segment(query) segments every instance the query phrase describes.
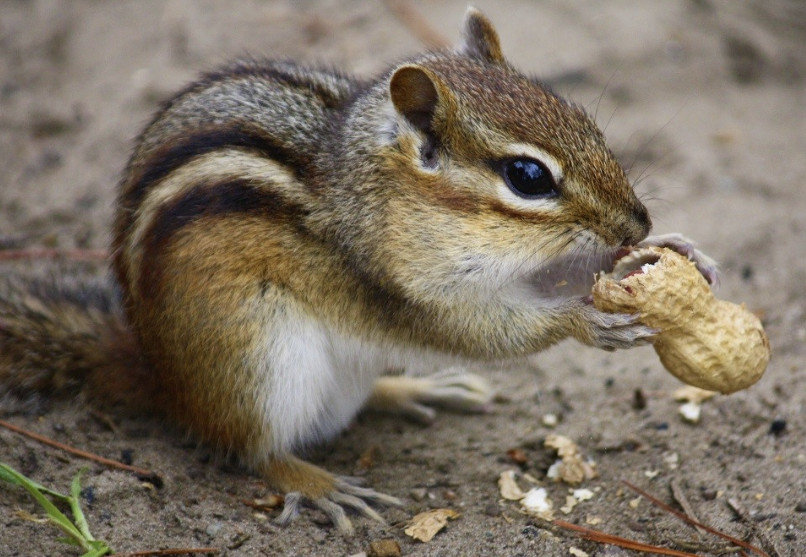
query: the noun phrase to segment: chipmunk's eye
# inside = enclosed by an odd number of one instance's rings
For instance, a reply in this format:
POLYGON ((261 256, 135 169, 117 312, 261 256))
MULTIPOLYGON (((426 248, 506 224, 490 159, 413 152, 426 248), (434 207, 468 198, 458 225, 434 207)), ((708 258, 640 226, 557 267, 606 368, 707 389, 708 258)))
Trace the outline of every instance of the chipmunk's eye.
POLYGON ((502 175, 507 185, 513 192, 522 197, 531 199, 538 198, 553 197, 560 195, 557 186, 551 173, 543 163, 530 158, 515 158, 503 160, 501 167, 502 175))

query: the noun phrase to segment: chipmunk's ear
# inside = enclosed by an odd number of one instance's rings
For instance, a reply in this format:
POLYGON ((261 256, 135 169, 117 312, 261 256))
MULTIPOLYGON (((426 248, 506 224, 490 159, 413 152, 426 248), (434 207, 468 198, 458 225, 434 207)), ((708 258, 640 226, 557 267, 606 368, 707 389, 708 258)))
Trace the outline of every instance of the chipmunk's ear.
POLYGON ((502 52, 498 35, 493 25, 482 12, 473 7, 469 7, 465 16, 463 35, 463 42, 459 50, 463 53, 472 58, 495 64, 505 64, 505 59, 502 52))
POLYGON ((437 83, 429 71, 415 64, 407 64, 397 68, 392 75, 389 86, 391 99, 395 109, 409 121, 412 125, 426 133, 431 133, 434 115, 440 99, 437 83))

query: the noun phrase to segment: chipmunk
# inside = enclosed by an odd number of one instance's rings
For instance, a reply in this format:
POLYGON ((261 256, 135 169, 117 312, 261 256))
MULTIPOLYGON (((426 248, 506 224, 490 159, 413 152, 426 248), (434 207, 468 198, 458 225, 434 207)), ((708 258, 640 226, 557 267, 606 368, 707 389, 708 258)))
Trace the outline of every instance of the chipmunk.
POLYGON ((142 133, 123 177, 118 194, 113 249, 119 299, 108 286, 5 283, 0 294, 0 381, 7 391, 59 390, 80 382, 94 398, 155 410, 208 444, 236 454, 242 463, 287 496, 279 521, 285 524, 299 513, 302 501, 324 510, 342 532, 352 531, 345 507, 382 521, 370 504, 399 505, 400 500, 342 478, 297 457, 303 448, 338 435, 365 404, 429 418, 440 403, 471 410, 484 407, 492 391, 482 379, 463 370, 461 364, 533 354, 567 337, 604 349, 627 348, 650 341, 654 332, 631 316, 600 313, 587 298, 594 272, 610 266, 624 245, 663 244, 689 255, 711 279, 714 263, 677 234, 647 239, 651 219, 593 121, 579 108, 518 71, 504 58, 496 30, 486 17, 471 7, 465 19, 463 41, 456 49, 430 52, 398 64, 371 81, 279 61, 240 61, 203 76, 169 101, 142 133), (387 375, 398 369, 430 371, 432 376, 387 375))

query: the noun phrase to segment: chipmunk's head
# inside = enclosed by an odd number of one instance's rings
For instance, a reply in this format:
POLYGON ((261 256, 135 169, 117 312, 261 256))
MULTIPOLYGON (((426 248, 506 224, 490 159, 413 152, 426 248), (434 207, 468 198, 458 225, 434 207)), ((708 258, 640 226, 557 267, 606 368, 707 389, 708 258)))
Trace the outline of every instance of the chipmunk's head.
POLYGON ((595 269, 580 268, 589 263, 594 267, 621 246, 633 244, 646 237, 651 225, 647 210, 636 196, 624 172, 606 145, 602 133, 582 109, 556 96, 537 81, 518 72, 503 57, 496 31, 481 13, 471 8, 466 18, 463 44, 453 52, 431 54, 394 68, 388 80, 389 99, 394 111, 387 171, 390 180, 389 227, 402 229, 390 249, 412 261, 418 272, 437 280, 474 281, 492 288, 524 278, 550 296, 548 281, 577 281, 564 273, 591 275, 595 269))

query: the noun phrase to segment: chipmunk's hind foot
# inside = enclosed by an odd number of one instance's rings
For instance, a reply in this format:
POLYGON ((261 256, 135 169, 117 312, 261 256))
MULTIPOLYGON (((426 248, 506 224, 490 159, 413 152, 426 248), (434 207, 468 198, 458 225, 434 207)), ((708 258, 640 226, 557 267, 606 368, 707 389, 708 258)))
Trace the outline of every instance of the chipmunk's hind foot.
POLYGON ((402 414, 423 423, 430 423, 435 419, 436 413, 434 406, 462 412, 479 413, 487 411, 495 392, 486 380, 459 367, 454 367, 426 377, 398 376, 388 376, 377 379, 368 406, 374 409, 402 414))
POLYGON ((384 518, 367 503, 372 503, 384 506, 403 506, 402 500, 356 484, 348 478, 333 475, 323 469, 294 457, 287 457, 282 460, 276 460, 268 464, 265 472, 272 484, 285 493, 284 509, 276 520, 279 525, 287 525, 298 517, 304 504, 308 504, 324 512, 343 535, 350 535, 355 531, 345 509, 350 509, 366 517, 385 524, 384 518))

